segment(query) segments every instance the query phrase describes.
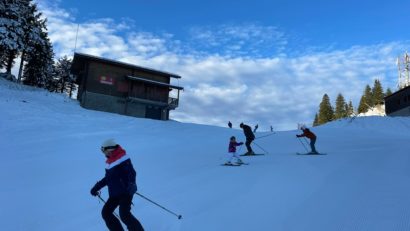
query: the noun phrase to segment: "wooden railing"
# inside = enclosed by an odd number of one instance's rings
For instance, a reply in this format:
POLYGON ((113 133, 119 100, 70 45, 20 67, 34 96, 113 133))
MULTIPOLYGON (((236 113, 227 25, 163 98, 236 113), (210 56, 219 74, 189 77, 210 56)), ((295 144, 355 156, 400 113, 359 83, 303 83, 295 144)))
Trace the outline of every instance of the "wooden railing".
POLYGON ((180 99, 176 98, 169 97, 168 100, 168 105, 171 107, 176 107, 174 108, 178 107, 179 100, 180 99))
POLYGON ((160 105, 164 106, 168 105, 169 108, 174 109, 177 107, 178 107, 179 101, 179 99, 178 98, 168 97, 168 101, 167 103, 162 101, 155 100, 138 97, 127 96, 129 97, 127 97, 129 100, 142 102, 152 104, 160 105))

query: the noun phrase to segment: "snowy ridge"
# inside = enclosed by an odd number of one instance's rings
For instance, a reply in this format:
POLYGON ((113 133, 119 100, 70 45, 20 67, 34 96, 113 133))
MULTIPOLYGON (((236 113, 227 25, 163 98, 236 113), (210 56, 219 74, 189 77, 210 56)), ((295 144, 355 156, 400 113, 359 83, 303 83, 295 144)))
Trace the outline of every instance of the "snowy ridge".
MULTIPOLYGON (((0 193, 0 227, 4 230, 29 231, 107 230, 100 215, 102 204, 89 194, 90 189, 104 174, 105 159, 99 149, 102 141, 108 138, 115 138, 128 153, 137 171, 138 192, 183 216, 181 220, 139 197, 134 197, 133 213, 139 219, 146 230, 164 231, 255 230, 284 230, 288 231, 311 230, 345 230, 400 231, 409 230, 410 198, 410 158, 408 154, 410 134, 410 118, 395 118, 375 116, 341 120, 310 129, 318 135, 317 149, 328 154, 323 156, 297 156, 295 152, 304 152, 305 138, 297 139, 295 135, 301 132, 296 130, 273 133, 255 133, 258 138, 254 142, 265 149, 269 154, 258 157, 243 157, 250 165, 232 168, 219 166, 225 161, 230 136, 235 135, 238 141, 245 141, 241 130, 194 124, 143 119, 87 110, 80 107, 77 102, 60 95, 0 80, 0 107, 4 109, 0 115, 0 145, 4 154, 0 171, 1 188, 0 193)), ((252 145, 256 152, 263 152, 258 146, 252 145)), ((107 199, 107 190, 103 189, 102 197, 107 199)), ((239 154, 246 149, 238 147, 239 154)))
POLYGON ((321 126, 322 127, 336 129, 346 128, 347 129, 363 129, 369 132, 388 133, 393 133, 397 134, 402 133, 406 133, 410 132, 410 117, 398 117, 376 116, 361 116, 361 117, 341 119, 321 126))

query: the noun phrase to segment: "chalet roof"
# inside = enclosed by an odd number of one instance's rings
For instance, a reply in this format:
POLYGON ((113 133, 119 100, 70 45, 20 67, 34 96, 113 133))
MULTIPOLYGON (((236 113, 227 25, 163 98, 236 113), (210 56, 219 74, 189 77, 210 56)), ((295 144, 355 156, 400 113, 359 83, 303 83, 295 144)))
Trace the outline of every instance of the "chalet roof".
POLYGON ((144 78, 133 76, 126 76, 127 78, 131 80, 138 81, 142 82, 149 83, 156 85, 164 86, 180 90, 182 90, 185 88, 177 86, 165 83, 152 80, 149 80, 144 78))
POLYGON ((79 72, 81 67, 83 66, 80 64, 87 60, 91 60, 103 63, 124 67, 126 68, 139 70, 150 73, 158 75, 176 78, 182 78, 179 75, 168 72, 161 71, 145 67, 143 67, 127 63, 114 60, 100 57, 82 53, 77 53, 77 51, 74 55, 71 71, 73 72, 71 73, 77 73, 79 72))
POLYGON ((406 86, 408 87, 405 87, 395 92, 390 95, 384 97, 385 100, 401 92, 408 91, 410 90, 410 86, 406 86))

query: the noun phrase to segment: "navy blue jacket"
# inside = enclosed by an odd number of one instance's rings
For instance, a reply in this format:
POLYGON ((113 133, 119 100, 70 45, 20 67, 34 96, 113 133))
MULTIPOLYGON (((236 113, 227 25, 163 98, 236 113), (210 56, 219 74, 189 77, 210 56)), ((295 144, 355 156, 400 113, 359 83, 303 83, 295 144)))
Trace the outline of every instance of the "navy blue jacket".
POLYGON ((253 133, 251 128, 247 125, 245 124, 244 123, 242 128, 244 132, 244 134, 246 138, 246 139, 253 140, 255 139, 255 137, 253 133))
POLYGON ((108 186, 109 196, 114 197, 120 196, 126 194, 132 195, 137 191, 136 180, 136 172, 133 167, 131 160, 129 158, 110 168, 106 169, 105 177, 96 183, 94 187, 97 191, 106 186, 108 186))

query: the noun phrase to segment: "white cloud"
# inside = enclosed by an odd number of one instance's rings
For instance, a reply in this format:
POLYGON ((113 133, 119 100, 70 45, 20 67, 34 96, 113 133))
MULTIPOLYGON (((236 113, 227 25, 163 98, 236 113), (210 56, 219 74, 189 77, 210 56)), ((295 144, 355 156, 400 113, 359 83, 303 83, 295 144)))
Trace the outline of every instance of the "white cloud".
POLYGON ((238 56, 236 55, 247 56, 266 56, 275 53, 280 53, 285 49, 287 42, 285 34, 276 27, 270 26, 263 26, 255 24, 229 25, 227 24, 223 24, 215 27, 198 27, 192 28, 190 32, 191 36, 191 43, 195 44, 198 47, 209 49, 214 52, 223 55, 238 56))
MULTIPOLYGON (((287 46, 286 35, 277 28, 250 24, 240 25, 222 25, 215 28, 205 27, 192 29, 193 38, 186 44, 182 41, 176 40, 172 34, 163 34, 159 35, 143 31, 130 31, 124 23, 108 19, 101 19, 87 22, 81 22, 77 42, 77 51, 88 53, 161 70, 172 72, 181 75, 182 79, 174 82, 186 88, 181 94, 180 107, 171 113, 171 117, 180 121, 220 125, 225 126, 228 120, 238 124, 243 121, 254 125, 258 123, 261 130, 269 130, 270 124, 276 129, 294 129, 299 121, 310 125, 313 119, 323 95, 327 93, 334 105, 337 94, 341 93, 357 107, 359 99, 366 84, 372 85, 375 78, 380 78, 384 87, 394 87, 396 82, 395 57, 409 46, 408 42, 381 44, 366 46, 357 46, 344 50, 329 50, 318 52, 310 52, 294 57, 281 55, 287 46), (272 57, 265 54, 257 55, 265 49, 276 54, 272 57), (203 52, 202 48, 210 48, 203 52), (190 47, 193 43, 198 46, 190 47)), ((57 57, 72 54, 76 35, 77 25, 74 18, 67 12, 54 6, 43 5, 41 9, 48 18, 48 27, 57 57)))

